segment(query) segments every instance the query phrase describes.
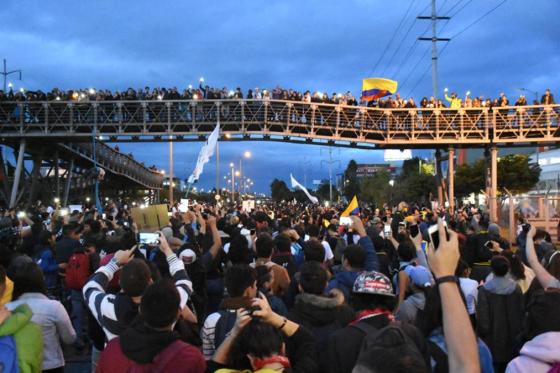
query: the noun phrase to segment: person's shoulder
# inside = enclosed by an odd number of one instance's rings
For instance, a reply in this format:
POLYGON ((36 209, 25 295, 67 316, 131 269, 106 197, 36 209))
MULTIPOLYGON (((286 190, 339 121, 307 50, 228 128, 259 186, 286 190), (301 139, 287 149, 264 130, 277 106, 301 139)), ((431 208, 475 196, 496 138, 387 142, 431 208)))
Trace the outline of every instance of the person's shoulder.
POLYGON ((180 365, 182 370, 187 365, 193 370, 187 370, 188 372, 192 371, 196 372, 195 368, 203 367, 203 372, 205 368, 205 360, 203 355, 199 349, 183 341, 178 340, 174 343, 177 344, 177 352, 173 359, 173 365, 180 365))
POLYGON ((210 314, 206 317, 206 318, 204 322, 203 328, 208 328, 215 327, 216 323, 217 323, 221 316, 220 312, 215 312, 210 314))

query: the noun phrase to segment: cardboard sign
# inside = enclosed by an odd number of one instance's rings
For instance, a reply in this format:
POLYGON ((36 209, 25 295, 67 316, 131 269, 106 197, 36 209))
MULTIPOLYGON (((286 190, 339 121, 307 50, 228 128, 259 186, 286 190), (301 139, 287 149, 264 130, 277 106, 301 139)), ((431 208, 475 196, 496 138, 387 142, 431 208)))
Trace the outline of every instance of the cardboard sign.
POLYGON ((167 206, 165 203, 160 205, 152 205, 144 208, 136 207, 131 209, 131 214, 133 219, 137 226, 140 231, 153 231, 158 230, 163 227, 169 224, 169 219, 167 206))

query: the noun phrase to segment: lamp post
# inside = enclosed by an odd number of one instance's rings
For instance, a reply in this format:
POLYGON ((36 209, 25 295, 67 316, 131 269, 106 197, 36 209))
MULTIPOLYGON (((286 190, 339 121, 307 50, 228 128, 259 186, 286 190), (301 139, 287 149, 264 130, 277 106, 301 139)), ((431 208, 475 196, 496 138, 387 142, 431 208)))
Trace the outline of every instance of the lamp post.
MULTIPOLYGON (((0 74, 2 74, 4 79, 3 84, 3 92, 6 92, 6 85, 7 77, 12 74, 18 73, 19 75, 19 79, 21 82, 22 76, 22 70, 19 70, 7 71, 7 63, 6 59, 3 59, 3 70, 0 74)), ((11 89, 12 85, 10 82, 10 87, 11 89)))
POLYGON ((535 95, 535 99, 538 103, 539 100, 538 99, 538 93, 537 91, 533 91, 525 88, 519 88, 518 90, 523 92, 527 92, 535 95))
POLYGON ((232 202, 234 199, 234 191, 235 179, 235 175, 234 164, 232 163, 230 163, 231 175, 231 198, 232 202))
POLYGON ((239 176, 241 177, 241 181, 239 189, 239 191, 240 195, 243 191, 244 193, 244 187, 242 191, 242 188, 244 175, 242 170, 242 162, 243 158, 249 159, 250 158, 252 157, 252 153, 250 151, 246 151, 243 153, 243 157, 240 158, 239 161, 239 176))

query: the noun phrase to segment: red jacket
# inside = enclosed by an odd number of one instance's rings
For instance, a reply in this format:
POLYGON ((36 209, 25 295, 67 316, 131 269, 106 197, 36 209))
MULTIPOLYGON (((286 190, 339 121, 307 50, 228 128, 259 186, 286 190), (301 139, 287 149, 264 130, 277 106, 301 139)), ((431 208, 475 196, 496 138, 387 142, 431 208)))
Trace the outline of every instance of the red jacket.
POLYGON ((172 372, 197 373, 204 373, 206 369, 206 363, 202 354, 198 349, 193 346, 179 340, 174 342, 168 346, 156 356, 151 364, 140 365, 129 359, 125 356, 121 349, 120 338, 115 338, 108 343, 103 352, 98 363, 96 373, 143 372, 159 373, 172 372))

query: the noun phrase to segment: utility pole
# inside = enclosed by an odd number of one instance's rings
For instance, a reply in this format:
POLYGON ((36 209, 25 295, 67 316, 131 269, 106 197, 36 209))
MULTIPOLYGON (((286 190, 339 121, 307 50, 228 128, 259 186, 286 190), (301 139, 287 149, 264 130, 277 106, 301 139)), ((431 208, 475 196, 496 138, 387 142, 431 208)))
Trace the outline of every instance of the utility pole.
POLYGON ((173 162, 173 142, 169 140, 169 196, 170 210, 172 209, 173 205, 173 197, 174 199, 173 192, 173 181, 174 177, 173 162))
POLYGON ((437 16, 436 11, 436 0, 431 0, 432 9, 431 16, 418 16, 417 19, 426 20, 432 20, 432 38, 424 37, 419 37, 418 40, 423 41, 432 41, 432 84, 433 96, 437 99, 439 90, 438 85, 438 71, 437 62, 438 58, 437 51, 437 41, 450 41, 450 38, 437 38, 437 29, 436 25, 438 20, 449 20, 451 17, 437 16))
POLYGON ((3 59, 3 70, 0 74, 4 75, 3 76, 3 91, 6 92, 7 82, 7 77, 12 74, 18 73, 19 75, 19 79, 21 82, 22 76, 22 70, 19 70, 7 71, 7 63, 6 59, 3 59))
POLYGON ((332 164, 338 162, 340 165, 340 160, 333 160, 332 157, 332 147, 329 146, 329 159, 328 161, 322 160, 321 163, 325 162, 326 163, 328 164, 329 168, 329 201, 332 202, 333 200, 332 178, 332 164))

